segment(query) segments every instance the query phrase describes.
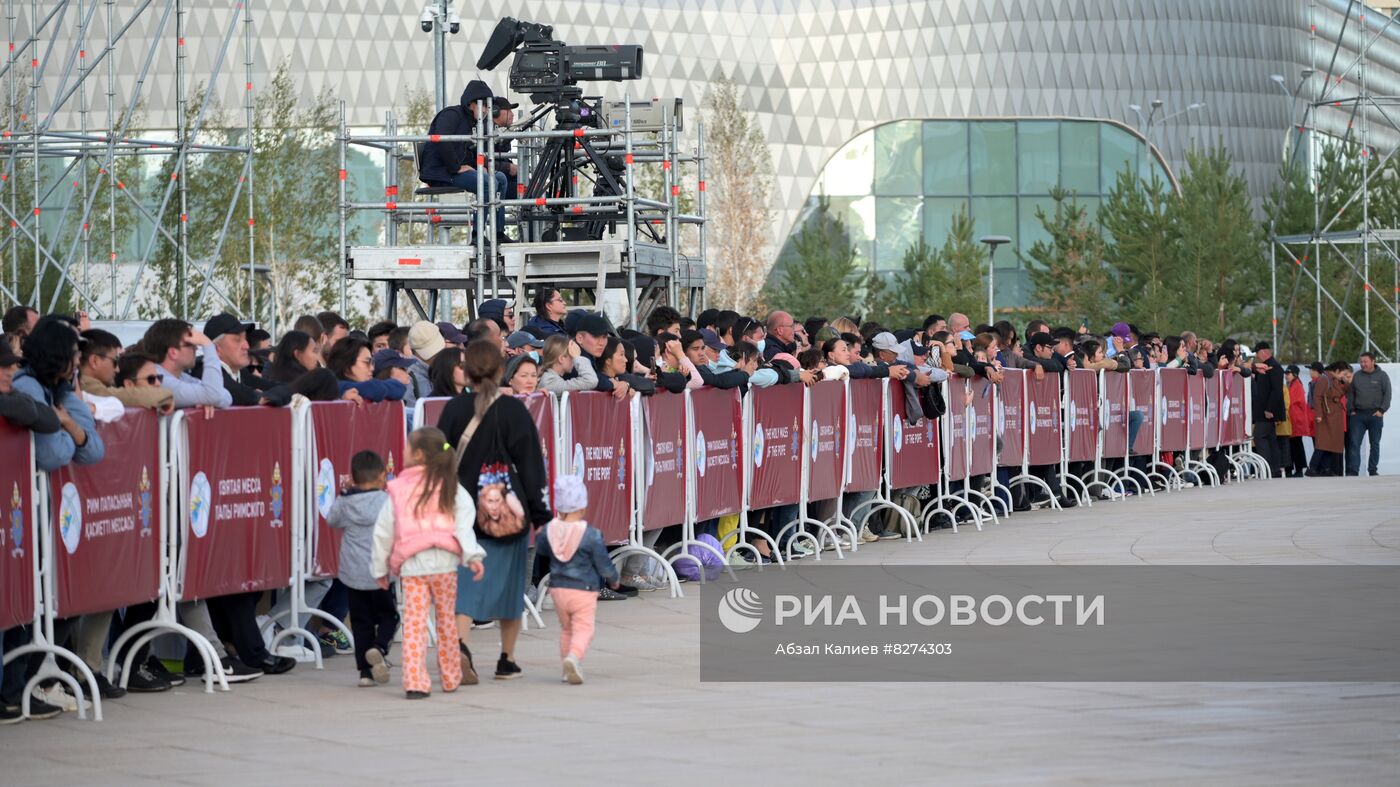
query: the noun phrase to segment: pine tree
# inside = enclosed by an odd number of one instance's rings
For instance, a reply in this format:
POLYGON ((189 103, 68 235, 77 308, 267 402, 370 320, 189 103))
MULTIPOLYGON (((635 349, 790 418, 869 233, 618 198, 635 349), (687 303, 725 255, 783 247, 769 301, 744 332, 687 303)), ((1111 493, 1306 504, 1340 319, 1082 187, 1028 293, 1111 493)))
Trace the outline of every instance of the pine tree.
POLYGON ((841 220, 829 211, 829 201, 823 198, 797 234, 790 239, 784 266, 769 284, 763 301, 772 308, 787 311, 799 319, 813 315, 834 316, 852 313, 856 306, 857 256, 848 231, 841 220))
POLYGON ((1098 226, 1089 218, 1086 210, 1068 190, 1056 187, 1049 193, 1055 204, 1053 216, 1038 207, 1035 215, 1050 236, 1049 241, 1039 240, 1021 258, 1027 268, 1041 316, 1056 324, 1078 326, 1083 321, 1092 326, 1105 326, 1114 320, 1118 310, 1115 294, 1119 285, 1105 261, 1107 250, 1098 226))
POLYGON ((963 208, 954 217, 939 257, 942 280, 935 283, 935 297, 930 301, 912 303, 918 322, 929 313, 942 308, 945 315, 957 312, 965 313, 975 326, 986 304, 987 250, 975 238, 975 221, 963 208))
POLYGON ((1111 240, 1106 249, 1106 259, 1118 278, 1118 288, 1123 306, 1119 319, 1125 319, 1148 330, 1162 330, 1168 321, 1173 294, 1170 289, 1170 271, 1175 259, 1174 240, 1169 213, 1171 196, 1166 185, 1154 175, 1151 181, 1140 181, 1131 170, 1125 168, 1099 210, 1100 225, 1111 240))

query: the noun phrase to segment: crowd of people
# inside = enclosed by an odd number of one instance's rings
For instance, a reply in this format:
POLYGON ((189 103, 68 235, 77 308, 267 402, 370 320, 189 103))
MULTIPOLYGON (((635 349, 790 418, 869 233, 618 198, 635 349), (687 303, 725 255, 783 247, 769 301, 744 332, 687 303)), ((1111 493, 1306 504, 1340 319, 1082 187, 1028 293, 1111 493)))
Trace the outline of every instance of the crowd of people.
MULTIPOLYGON (((579 683, 597 600, 622 600, 662 586, 659 568, 629 559, 619 577, 585 518, 586 494, 575 488, 556 488, 554 511, 544 497, 547 475, 535 425, 515 394, 595 390, 621 398, 705 387, 740 390, 832 380, 886 378, 903 387, 910 422, 946 411, 939 382, 979 376, 997 384, 1009 368, 1040 378, 1078 368, 1120 373, 1136 369, 1178 368, 1208 377, 1228 368, 1251 380, 1255 447, 1277 476, 1360 474, 1362 441, 1371 445, 1365 472, 1376 475, 1383 418, 1392 401, 1389 378, 1365 352, 1356 371, 1345 361, 1309 364, 1306 388, 1298 366, 1282 366, 1267 343, 1214 342, 1189 332, 1166 337, 1120 321, 1105 335, 1031 319, 1022 332, 1008 320, 974 326, 964 314, 930 315, 916 327, 894 327, 847 317, 798 319, 780 310, 759 318, 711 308, 692 318, 665 304, 654 308, 639 330, 617 329, 603 313, 570 307, 559 289, 536 290, 529 319, 518 323, 514 305, 498 298, 481 303, 469 324, 382 321, 358 331, 334 311, 301 317, 280 338, 226 313, 197 326, 178 319, 157 319, 131 347, 80 315, 46 315, 18 306, 5 313, 0 344, 0 417, 34 433, 35 461, 41 471, 102 461, 105 449, 96 424, 120 418, 125 408, 213 410, 235 406, 286 406, 294 400, 372 402, 451 397, 436 425, 410 434, 405 472, 387 482, 382 457, 360 454, 351 467, 354 485, 338 498, 329 520, 343 531, 340 578, 307 584, 307 602, 354 627, 355 647, 339 630, 303 616, 324 656, 354 653, 361 686, 387 681, 389 650, 401 621, 387 580, 399 581, 403 601, 403 674, 407 697, 427 697, 426 618, 435 609, 440 639, 458 646, 437 649, 444 691, 478 681, 469 634, 488 620, 499 627, 501 648, 493 677, 507 681, 523 673, 514 656, 526 598, 549 572, 564 635, 560 651, 563 679, 579 683), (1303 437, 1314 441, 1311 461, 1305 455, 1303 437), (531 528, 547 529, 530 547, 531 528)), ((269 652, 258 614, 285 612, 291 600, 254 591, 178 604, 179 619, 212 643, 224 677, 233 683, 291 671, 297 660, 269 652)), ((57 621, 55 643, 69 646, 96 673, 103 698, 126 693, 100 676, 107 646, 119 633, 156 614, 155 603, 57 621)), ((748 513, 756 532, 748 562, 803 557, 826 545, 786 525, 797 517, 796 505, 748 513)), ((195 649, 176 670, 146 647, 125 690, 159 693, 205 672, 195 649)), ((19 721, 21 695, 40 658, 9 664, 0 683, 0 722, 19 721)), ((55 680, 36 688, 30 717, 43 718, 76 708, 76 700, 55 680)), ((1009 470, 989 490, 1017 511, 1051 504, 1042 488, 1006 490, 1009 470)), ((898 517, 871 517, 855 537, 863 543, 904 537, 898 517)), ((849 493, 813 511, 818 520, 858 509, 874 493, 849 493)), ((1065 507, 1073 505, 1054 464, 1032 468, 1065 507)), ((29 641, 27 626, 3 632, 6 651, 29 641)), ((897 498, 929 499, 928 488, 894 490, 897 498)), ((1201 457, 1229 477, 1228 463, 1215 451, 1201 457)), ((1139 412, 1128 417, 1130 446, 1143 424, 1139 412)), ((1132 456, 1115 462, 1180 461, 1180 457, 1132 456)), ((721 522, 698 522, 698 533, 715 538, 721 522)), ((664 541, 679 537, 670 527, 648 534, 664 541)))

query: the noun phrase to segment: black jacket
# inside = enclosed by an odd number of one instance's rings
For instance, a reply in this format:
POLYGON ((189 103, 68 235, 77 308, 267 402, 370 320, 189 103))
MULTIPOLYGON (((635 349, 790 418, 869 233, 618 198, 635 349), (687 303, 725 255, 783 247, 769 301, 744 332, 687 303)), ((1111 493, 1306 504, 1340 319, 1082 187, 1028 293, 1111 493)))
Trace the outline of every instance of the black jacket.
POLYGON ((1253 398, 1251 415, 1254 423, 1269 421, 1277 423, 1288 420, 1288 413, 1284 403, 1284 374, 1282 366, 1273 357, 1266 362, 1269 371, 1263 374, 1255 373, 1251 380, 1253 398), (1271 413, 1272 418, 1265 417, 1265 412, 1271 413))
POLYGON ((771 361, 774 356, 780 353, 788 353, 795 357, 798 353, 797 345, 795 341, 791 343, 784 343, 773 336, 769 335, 764 341, 764 346, 763 357, 764 361, 771 361))
POLYGON ((740 369, 732 369, 717 373, 712 370, 706 365, 701 365, 696 367, 705 385, 720 389, 743 388, 748 384, 749 375, 740 369))
POLYGON ((15 426, 29 429, 35 433, 48 434, 57 432, 61 427, 56 411, 45 403, 39 402, 24 393, 14 391, 10 393, 0 394, 0 416, 15 426))
MULTIPOLYGON (((468 141, 423 142, 419 158, 419 178, 425 183, 435 186, 449 186, 463 164, 476 167, 477 152, 475 143, 468 141)), ((429 134, 456 135, 476 134, 476 119, 470 108, 476 101, 485 100, 489 104, 492 98, 492 90, 481 80, 472 80, 464 90, 459 105, 446 107, 435 116, 429 127, 429 134)))

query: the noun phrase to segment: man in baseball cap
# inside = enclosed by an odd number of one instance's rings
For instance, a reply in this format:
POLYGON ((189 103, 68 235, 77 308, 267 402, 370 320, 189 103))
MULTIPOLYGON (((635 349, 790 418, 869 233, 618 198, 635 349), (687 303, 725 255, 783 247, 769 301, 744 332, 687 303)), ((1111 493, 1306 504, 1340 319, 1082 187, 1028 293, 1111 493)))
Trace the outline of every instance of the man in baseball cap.
MULTIPOLYGON (((577 375, 581 363, 588 363, 596 373, 601 371, 600 359, 609 342, 611 329, 607 319, 600 314, 585 312, 573 320, 573 338, 583 352, 575 361, 575 369, 567 379, 577 375)), ((619 398, 625 397, 631 386, 625 381, 618 379, 610 379, 599 372, 596 390, 613 392, 619 398)))
POLYGON ((374 377, 378 379, 395 379, 406 385, 411 385, 412 381, 409 371, 417 361, 404 356, 396 350, 386 348, 378 351, 373 354, 371 359, 374 377))
POLYGON ((204 326, 204 334, 212 341, 223 370, 224 387, 232 397, 234 406, 256 406, 263 400, 263 391, 275 386, 253 375, 243 373, 251 363, 247 331, 255 327, 253 323, 245 323, 228 313, 214 315, 204 326))
POLYGON ((506 340, 507 354, 513 356, 525 353, 531 350, 538 350, 544 347, 544 341, 525 331, 516 331, 508 336, 506 340))

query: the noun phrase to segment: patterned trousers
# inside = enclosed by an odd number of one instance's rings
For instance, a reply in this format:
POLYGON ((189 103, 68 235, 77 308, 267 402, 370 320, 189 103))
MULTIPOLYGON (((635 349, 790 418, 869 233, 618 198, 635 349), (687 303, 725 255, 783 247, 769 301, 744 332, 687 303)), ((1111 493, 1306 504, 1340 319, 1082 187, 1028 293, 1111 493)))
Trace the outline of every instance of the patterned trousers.
POLYGON ((440 679, 445 692, 455 691, 461 683, 462 676, 455 611, 457 575, 453 572, 402 578, 404 612, 402 624, 403 656, 402 678, 405 691, 431 692, 431 678, 427 670, 426 655, 428 636, 427 618, 430 607, 435 613, 438 639, 437 652, 440 679))

